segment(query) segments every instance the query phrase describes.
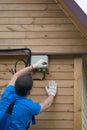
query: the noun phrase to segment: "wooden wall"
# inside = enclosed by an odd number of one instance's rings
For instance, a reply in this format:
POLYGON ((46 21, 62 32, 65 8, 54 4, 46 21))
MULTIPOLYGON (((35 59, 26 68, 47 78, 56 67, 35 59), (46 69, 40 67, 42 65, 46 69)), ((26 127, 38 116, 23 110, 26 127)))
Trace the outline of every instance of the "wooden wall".
MULTIPOLYGON (((0 0, 0 49, 3 48, 11 48, 28 47, 34 52, 42 53, 47 54, 51 54, 49 57, 49 67, 46 76, 46 80, 42 81, 34 81, 35 85, 31 97, 36 101, 41 101, 45 99, 46 95, 46 93, 43 86, 47 85, 48 81, 52 79, 57 81, 58 85, 59 85, 57 95, 51 108, 44 112, 40 115, 37 118, 37 124, 36 126, 32 126, 31 129, 35 130, 39 129, 40 130, 81 130, 81 100, 82 84, 81 59, 74 57, 65 57, 64 55, 60 56, 52 55, 53 53, 57 54, 72 53, 87 53, 87 40, 81 33, 74 23, 72 21, 70 17, 65 15, 64 11, 61 8, 61 7, 60 3, 56 4, 57 3, 53 0, 0 0)), ((12 56, 14 57, 8 57, 0 56, 0 88, 6 84, 7 84, 9 79, 11 78, 11 74, 9 71, 10 68, 13 68, 13 65, 18 57, 12 56)), ((19 68, 23 67, 19 64, 19 68)), ((1 89, 0 89, 1 92, 3 90, 1 89)))
MULTIPOLYGON (((71 20, 72 18, 73 23, 75 23, 77 27, 78 27, 81 32, 86 38, 87 40, 87 27, 84 26, 84 25, 74 12, 74 10, 73 12, 71 8, 70 10, 70 7, 66 4, 65 0, 55 0, 56 4, 57 2, 60 3, 62 8, 66 14, 71 20)), ((72 4, 72 3, 71 2, 71 4, 72 4)))
POLYGON ((28 47, 34 52, 54 53, 58 54, 59 53, 79 53, 83 52, 83 53, 87 52, 87 41, 80 32, 78 28, 74 25, 70 17, 65 15, 64 11, 61 8, 60 3, 56 4, 55 0, 0 0, 0 48, 11 48, 16 47, 14 48, 24 47, 28 47))
MULTIPOLYGON (((46 72, 46 77, 44 81, 34 81, 34 85, 33 90, 31 94, 31 98, 35 101, 40 102, 44 100, 47 96, 47 95, 44 88, 47 84, 48 85, 49 80, 54 80, 58 83, 58 87, 57 96, 56 96, 52 106, 46 111, 42 112, 39 116, 36 117, 37 121, 37 123, 35 126, 31 126, 31 129, 34 130, 51 130, 49 129, 56 130, 73 130, 74 126, 74 59, 73 57, 69 57, 49 56, 49 65, 47 73, 46 72)), ((2 56, 4 57, 0 57, 0 88, 2 88, 2 86, 5 86, 10 79, 11 78, 11 74, 9 71, 13 66, 18 57, 8 57, 2 56)), ((19 68, 19 70, 22 66, 20 63, 19 68)), ((0 89, 1 90, 3 89, 0 89)))

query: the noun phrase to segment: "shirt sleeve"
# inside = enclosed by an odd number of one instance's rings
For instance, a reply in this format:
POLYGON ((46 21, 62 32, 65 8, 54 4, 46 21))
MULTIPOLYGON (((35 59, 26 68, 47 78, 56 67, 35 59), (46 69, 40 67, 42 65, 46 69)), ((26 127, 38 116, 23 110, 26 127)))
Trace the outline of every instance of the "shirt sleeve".
POLYGON ((6 98, 11 99, 15 93, 15 87, 13 85, 9 85, 9 87, 8 85, 2 94, 1 98, 6 98))
POLYGON ((38 115, 40 113, 41 109, 41 105, 39 103, 35 103, 35 101, 32 106, 32 115, 38 115))

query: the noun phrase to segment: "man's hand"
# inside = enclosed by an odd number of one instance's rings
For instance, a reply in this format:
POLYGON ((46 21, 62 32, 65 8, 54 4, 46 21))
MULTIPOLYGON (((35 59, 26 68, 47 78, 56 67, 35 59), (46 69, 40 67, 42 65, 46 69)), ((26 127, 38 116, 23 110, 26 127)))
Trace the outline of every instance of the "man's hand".
POLYGON ((57 83, 56 82, 52 80, 53 81, 49 81, 49 86, 46 86, 46 91, 49 96, 51 96, 49 95, 55 96, 57 92, 57 83))
POLYGON ((44 68, 48 65, 47 64, 43 59, 41 59, 34 64, 31 66, 35 69, 42 68, 44 68))
POLYGON ((49 96, 41 103, 40 102, 41 108, 41 112, 45 110, 50 107, 53 102, 54 96, 56 95, 57 91, 57 83, 56 82, 52 80, 53 81, 49 81, 49 85, 47 86, 46 87, 46 91, 49 96))

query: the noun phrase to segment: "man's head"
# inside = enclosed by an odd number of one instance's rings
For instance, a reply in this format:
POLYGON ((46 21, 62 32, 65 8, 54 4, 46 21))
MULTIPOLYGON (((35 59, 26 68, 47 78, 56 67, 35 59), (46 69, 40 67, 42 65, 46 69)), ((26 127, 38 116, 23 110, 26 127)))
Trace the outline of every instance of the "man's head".
POLYGON ((32 89, 33 83, 33 81, 31 75, 30 74, 28 75, 21 76, 18 78, 17 79, 15 83, 15 90, 16 94, 20 95, 21 96, 26 96, 28 92, 32 89))

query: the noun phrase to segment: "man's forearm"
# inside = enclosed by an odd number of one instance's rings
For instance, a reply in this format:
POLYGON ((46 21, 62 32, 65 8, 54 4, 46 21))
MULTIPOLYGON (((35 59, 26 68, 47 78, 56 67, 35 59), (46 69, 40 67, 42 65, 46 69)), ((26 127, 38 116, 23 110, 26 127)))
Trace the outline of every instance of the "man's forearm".
POLYGON ((25 67, 27 68, 22 69, 14 74, 9 84, 11 84, 15 85, 15 82, 18 77, 25 75, 29 73, 29 71, 32 71, 34 69, 46 67, 48 65, 43 64, 43 62, 46 62, 42 59, 41 59, 35 63, 31 66, 25 67))
POLYGON ((32 66, 28 66, 28 67, 22 69, 15 73, 12 77, 10 82, 8 83, 11 84, 15 85, 15 82, 18 77, 28 74, 29 72, 33 70, 33 67, 32 66))
POLYGON ((51 96, 51 95, 46 98, 48 99, 46 99, 41 103, 40 104, 42 108, 41 111, 43 111, 50 107, 53 101, 54 97, 55 96, 51 96))
POLYGON ((29 67, 26 67, 20 70, 13 75, 14 76, 15 76, 19 77, 27 74, 34 69, 33 68, 32 66, 27 66, 29 67))

